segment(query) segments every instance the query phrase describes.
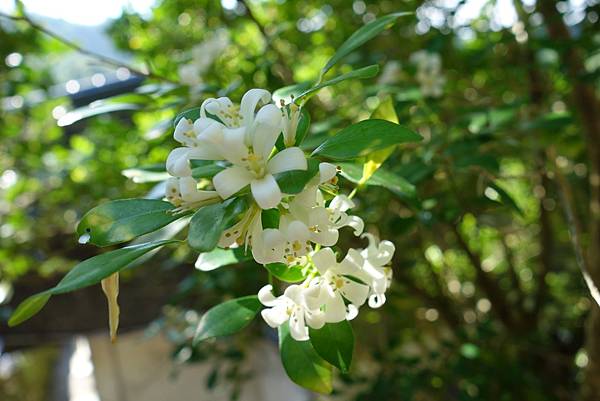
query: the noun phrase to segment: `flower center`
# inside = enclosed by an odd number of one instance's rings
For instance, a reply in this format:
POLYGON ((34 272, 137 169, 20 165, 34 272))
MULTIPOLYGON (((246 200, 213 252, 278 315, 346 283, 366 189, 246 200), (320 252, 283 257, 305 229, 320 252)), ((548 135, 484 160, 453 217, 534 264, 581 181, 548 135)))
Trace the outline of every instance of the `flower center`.
POLYGON ((262 156, 255 154, 252 148, 249 148, 247 157, 242 158, 242 161, 246 163, 248 169, 254 174, 256 178, 262 178, 266 172, 266 168, 264 160, 262 156))

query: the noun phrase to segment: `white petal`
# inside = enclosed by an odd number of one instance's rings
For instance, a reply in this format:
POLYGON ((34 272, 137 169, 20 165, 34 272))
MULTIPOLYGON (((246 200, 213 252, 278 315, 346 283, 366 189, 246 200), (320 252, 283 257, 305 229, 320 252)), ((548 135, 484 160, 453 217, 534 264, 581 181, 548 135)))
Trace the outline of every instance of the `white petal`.
POLYGON ((343 195, 339 195, 332 199, 332 200, 329 206, 330 209, 342 212, 344 212, 351 208, 355 206, 352 200, 347 197, 348 196, 343 195))
POLYGON ((184 201, 189 203, 205 201, 220 198, 216 191, 210 191, 198 190, 196 181, 191 177, 184 177, 180 179, 180 186, 181 196, 184 201))
POLYGON ((216 190, 223 199, 226 199, 233 195, 246 186, 251 182, 253 177, 247 169, 236 166, 232 166, 220 172, 213 177, 213 184, 216 190))
POLYGON ((345 320, 346 316, 346 308, 343 300, 340 294, 336 292, 333 296, 328 298, 325 303, 325 318, 326 322, 330 323, 334 323, 339 322, 345 320))
POLYGON ((346 278, 344 278, 344 284, 341 289, 342 295, 353 304, 359 306, 365 303, 369 293, 369 287, 346 278))
POLYGON ((190 146, 194 139, 195 139, 195 135, 193 129, 193 125, 192 121, 186 118, 182 118, 178 123, 175 129, 174 134, 174 139, 183 144, 190 146))
POLYGON ((313 254, 312 259, 315 266, 318 270, 320 274, 324 274, 331 268, 337 266, 337 263, 335 254, 331 248, 323 248, 313 254))
POLYGON ((298 304, 302 303, 303 299, 303 293, 304 289, 300 286, 295 284, 293 285, 288 286, 284 292, 284 297, 288 298, 294 302, 294 303, 298 304))
POLYGON ((179 190, 179 179, 175 177, 170 177, 166 182, 165 191, 165 195, 166 199, 175 205, 175 206, 179 206, 181 199, 181 194, 179 190))
POLYGON ((254 198, 258 205, 263 209, 270 209, 276 207, 280 203, 282 196, 280 189, 276 181, 272 175, 268 174, 261 179, 255 179, 251 181, 251 190, 254 198))
POLYGON ((281 151, 273 156, 268 162, 267 169, 271 174, 275 174, 281 172, 295 170, 307 170, 307 162, 306 157, 301 149, 297 147, 292 147, 281 151))
POLYGON ((242 127, 243 128, 225 129, 223 131, 223 142, 221 151, 225 158, 235 164, 243 164, 243 159, 248 158, 248 149, 245 142, 246 133, 246 129, 242 127))
POLYGON ((356 306, 352 304, 348 304, 346 308, 347 309, 346 314, 346 320, 350 321, 354 319, 358 314, 359 311, 357 307, 356 306))
POLYGON ((268 306, 272 306, 275 304, 276 298, 273 294, 272 292, 273 288, 271 284, 267 284, 260 289, 258 293, 258 299, 263 305, 268 306))
POLYGON ((294 220, 287 225, 286 230, 286 236, 289 241, 297 241, 304 242, 308 240, 310 236, 310 232, 307 226, 302 222, 298 220, 294 220))
POLYGON ((335 177, 337 173, 337 167, 331 163, 323 162, 319 164, 319 183, 324 183, 329 181, 335 177))
POLYGON ((260 109, 256 114, 255 123, 263 125, 267 125, 281 128, 283 117, 281 110, 273 104, 268 104, 260 108, 260 109))
POLYGON ((259 102, 266 103, 270 102, 271 98, 271 94, 267 91, 262 89, 251 89, 243 95, 241 100, 240 107, 240 113, 242 116, 244 125, 249 126, 254 122, 254 115, 256 111, 256 108, 259 102))
POLYGON ((297 341, 305 341, 309 339, 308 333, 308 329, 306 326, 304 316, 304 311, 299 307, 295 307, 290 317, 289 323, 290 331, 291 336, 297 341))
POLYGON ((265 264, 279 262, 283 261, 284 247, 284 242, 283 235, 276 229, 265 229, 264 231, 255 233, 253 234, 252 243, 252 250, 253 256, 256 262, 261 264, 265 264))
POLYGON ((326 322, 325 321, 325 313, 319 310, 314 310, 316 311, 307 311, 306 316, 306 322, 311 328, 315 329, 319 329, 323 327, 326 322))
POLYGON ((368 305, 372 308, 378 308, 382 306, 386 301, 386 297, 385 294, 374 294, 369 297, 368 305))
POLYGON ((276 307, 268 309, 261 310, 261 315, 265 321, 270 327, 275 328, 280 326, 287 321, 289 317, 287 316, 285 305, 277 305, 276 307))
POLYGON ((186 147, 180 147, 172 150, 167 158, 166 164, 166 168, 169 174, 178 177, 191 176, 191 169, 189 163, 189 154, 190 148, 186 147))
POLYGON ((359 217, 354 215, 350 216, 344 214, 341 219, 337 222, 336 227, 340 228, 344 226, 348 226, 354 229, 354 235, 357 236, 361 235, 361 234, 364 229, 364 221, 359 217))

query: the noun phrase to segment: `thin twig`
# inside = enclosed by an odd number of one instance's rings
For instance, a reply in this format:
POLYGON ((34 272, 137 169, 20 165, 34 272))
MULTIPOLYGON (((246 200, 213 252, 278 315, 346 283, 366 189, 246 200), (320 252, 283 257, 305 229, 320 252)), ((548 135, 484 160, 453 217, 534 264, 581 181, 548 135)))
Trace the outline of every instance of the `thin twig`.
POLYGON ((0 17, 6 18, 15 21, 24 21, 32 28, 60 42, 78 52, 97 59, 102 62, 113 66, 126 68, 134 74, 175 84, 178 84, 178 82, 150 71, 143 71, 125 64, 118 60, 111 57, 96 53, 87 49, 83 48, 74 42, 61 36, 30 19, 27 15, 19 16, 10 15, 0 12, 0 17))

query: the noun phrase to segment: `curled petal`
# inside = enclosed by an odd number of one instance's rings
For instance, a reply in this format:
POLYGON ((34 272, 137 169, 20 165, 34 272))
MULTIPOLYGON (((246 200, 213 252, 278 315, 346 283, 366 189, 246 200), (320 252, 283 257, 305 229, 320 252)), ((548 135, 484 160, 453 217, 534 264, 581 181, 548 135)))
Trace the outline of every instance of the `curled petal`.
POLYGON ((251 181, 251 190, 254 198, 258 205, 263 209, 268 209, 275 208, 280 203, 282 196, 280 189, 275 179, 270 173, 259 179, 255 179, 251 181))
POLYGON ((307 161, 303 151, 297 147, 290 147, 274 155, 268 162, 267 169, 271 174, 275 174, 286 171, 297 170, 307 170, 307 161))
POLYGON ((232 166, 220 172, 213 177, 213 184, 217 192, 223 199, 227 199, 249 184, 252 180, 252 176, 248 170, 242 167, 236 166, 232 166))
POLYGON ((244 125, 249 126, 254 122, 254 115, 256 111, 256 108, 259 103, 269 103, 271 99, 271 95, 268 91, 261 89, 251 89, 243 95, 241 100, 240 107, 240 113, 243 119, 244 125))
POLYGON ((258 293, 258 298, 261 303, 266 306, 274 306, 275 304, 276 298, 273 294, 272 292, 273 288, 271 284, 267 284, 260 289, 258 293))
POLYGON ((340 212, 344 212, 351 208, 355 206, 354 202, 346 196, 344 195, 337 195, 331 202, 329 206, 330 209, 335 210, 340 212))
POLYGON ((358 314, 358 308, 353 304, 348 304, 346 308, 346 320, 350 321, 354 319, 358 314))
POLYGON ((166 164, 166 168, 169 174, 178 177, 191 176, 191 169, 189 163, 189 154, 190 148, 184 147, 180 147, 172 150, 167 158, 166 164))
POLYGON ((337 172, 337 167, 331 163, 323 162, 319 164, 319 183, 324 183, 331 180, 332 179, 336 176, 337 172))
POLYGON ((305 318, 303 309, 297 306, 293 310, 291 314, 289 322, 290 332, 291 336, 297 341, 305 341, 309 340, 308 329, 305 323, 305 318))
POLYGON ((352 215, 353 216, 347 216, 344 220, 343 218, 341 226, 349 226, 353 228, 354 230, 354 235, 357 236, 361 235, 364 229, 364 222, 360 217, 352 215))
POLYGON ((178 123, 175 129, 174 134, 174 139, 179 142, 183 144, 188 146, 192 146, 195 138, 194 129, 193 131, 194 126, 191 120, 186 118, 182 118, 178 123))
POLYGON ((386 297, 385 294, 374 294, 369 297, 368 305, 372 308, 378 308, 382 306, 386 301, 386 297))

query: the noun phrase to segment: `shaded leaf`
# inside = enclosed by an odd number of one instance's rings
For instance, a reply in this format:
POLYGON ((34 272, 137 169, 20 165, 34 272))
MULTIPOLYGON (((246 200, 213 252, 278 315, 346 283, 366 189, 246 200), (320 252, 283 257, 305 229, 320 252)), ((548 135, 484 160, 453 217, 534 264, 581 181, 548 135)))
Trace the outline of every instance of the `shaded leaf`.
POLYGON ((354 345, 354 334, 351 325, 346 319, 338 323, 327 323, 320 330, 309 328, 310 334, 310 340, 316 352, 324 359, 345 373, 349 371, 352 360, 354 345))
POLYGON ((199 323, 192 343, 195 345, 201 341, 214 337, 231 335, 239 331, 248 325, 254 318, 262 306, 257 296, 253 295, 227 301, 215 306, 207 311, 202 317, 199 323))

